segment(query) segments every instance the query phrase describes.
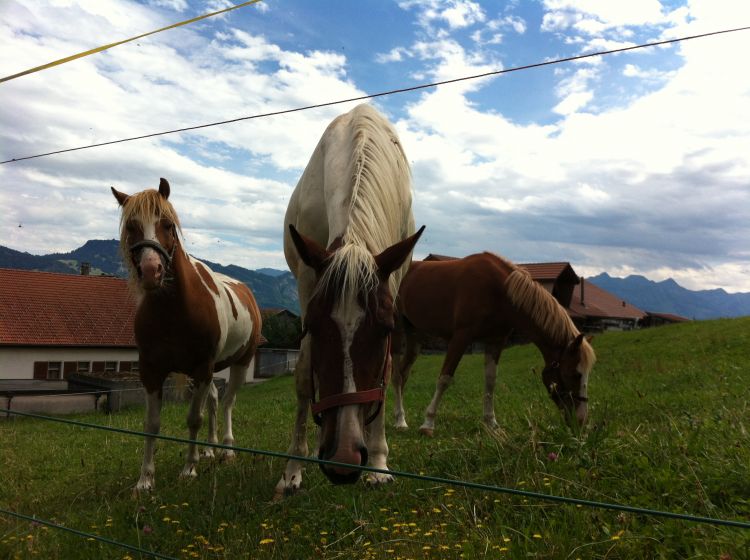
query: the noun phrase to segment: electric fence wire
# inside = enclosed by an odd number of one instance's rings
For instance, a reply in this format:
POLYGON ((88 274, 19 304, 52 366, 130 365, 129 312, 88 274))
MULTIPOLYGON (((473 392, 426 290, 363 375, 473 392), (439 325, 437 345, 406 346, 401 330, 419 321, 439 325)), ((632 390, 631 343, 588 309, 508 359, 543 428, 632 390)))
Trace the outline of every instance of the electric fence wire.
POLYGON ((192 444, 250 454, 351 469, 355 468, 365 472, 388 474, 398 477, 489 492, 506 494, 538 500, 632 513, 735 528, 750 529, 750 522, 723 519, 664 511, 641 507, 561 496, 473 482, 378 468, 367 466, 354 466, 350 464, 320 459, 315 457, 303 457, 281 452, 190 440, 190 439, 158 434, 154 434, 114 427, 88 423, 79 421, 5 409, 0 409, 0 413, 6 413, 76 426, 142 437, 151 437, 165 441, 187 444, 192 444))

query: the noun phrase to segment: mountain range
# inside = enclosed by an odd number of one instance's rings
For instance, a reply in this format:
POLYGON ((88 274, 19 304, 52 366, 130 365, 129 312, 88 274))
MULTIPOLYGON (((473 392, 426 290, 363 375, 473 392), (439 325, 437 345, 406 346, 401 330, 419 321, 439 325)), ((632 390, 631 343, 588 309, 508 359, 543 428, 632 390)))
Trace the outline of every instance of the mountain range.
POLYGON ((625 278, 612 277, 605 273, 585 279, 644 311, 676 314, 687 318, 696 320, 745 316, 750 315, 750 293, 728 293, 724 289, 702 290, 695 291, 684 288, 672 279, 656 282, 639 275, 632 275, 625 278))
MULTIPOLYGON (((81 263, 89 263, 91 275, 109 275, 123 278, 127 278, 127 271, 124 266, 119 251, 119 242, 114 239, 109 240, 89 240, 83 246, 68 253, 56 253, 37 256, 0 246, 0 268, 12 268, 50 272, 80 274, 81 263)), ((196 256, 215 271, 225 274, 243 282, 251 288, 261 309, 270 308, 285 308, 299 314, 299 304, 295 279, 289 271, 270 269, 250 270, 234 265, 224 266, 196 256)))
MULTIPOLYGON (((750 293, 728 293, 722 289, 692 291, 681 286, 671 279, 658 282, 636 275, 618 278, 603 273, 586 280, 628 302, 644 311, 676 314, 691 319, 707 319, 750 315, 750 293)), ((127 273, 119 253, 119 241, 112 240, 89 240, 83 246, 68 253, 56 253, 38 256, 0 246, 0 268, 13 268, 63 273, 79 274, 82 262, 89 263, 91 275, 105 274, 125 278, 127 273)), ((251 270, 234 265, 225 266, 197 257, 215 270, 244 282, 252 289, 261 308, 285 308, 299 314, 299 305, 295 279, 289 271, 266 268, 251 270)))

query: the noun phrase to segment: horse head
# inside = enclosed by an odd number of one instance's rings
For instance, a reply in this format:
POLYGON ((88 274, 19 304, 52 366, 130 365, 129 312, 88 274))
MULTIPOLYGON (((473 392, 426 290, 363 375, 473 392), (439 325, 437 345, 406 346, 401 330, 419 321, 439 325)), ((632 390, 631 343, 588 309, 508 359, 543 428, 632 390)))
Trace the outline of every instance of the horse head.
POLYGON ((553 358, 547 358, 542 375, 543 382, 551 398, 564 414, 566 421, 570 424, 584 425, 588 417, 588 404, 587 389, 589 372, 593 366, 594 354, 589 342, 591 337, 586 338, 583 334, 579 334, 563 348, 559 355, 553 358))
MULTIPOLYGON (((344 244, 339 237, 327 249, 300 233, 290 224, 290 234, 301 260, 315 271, 317 279, 315 292, 305 309, 304 326, 310 345, 312 396, 314 402, 316 379, 319 401, 312 404, 313 416, 321 428, 318 455, 322 459, 359 466, 367 463, 368 454, 364 434, 366 425, 381 414, 386 382, 390 374, 390 338, 394 325, 394 296, 389 285, 389 277, 404 264, 424 229, 375 255, 354 244, 344 244)), ((360 470, 355 468, 321 465, 324 474, 334 483, 353 483, 359 478, 360 470)))
POLYGON ((131 272, 131 279, 135 280, 139 288, 145 291, 150 291, 162 287, 169 274, 175 250, 178 244, 177 230, 179 223, 176 213, 168 199, 170 192, 170 186, 166 179, 161 177, 158 190, 150 189, 131 196, 111 188, 113 194, 122 209, 120 242, 123 256, 131 272))

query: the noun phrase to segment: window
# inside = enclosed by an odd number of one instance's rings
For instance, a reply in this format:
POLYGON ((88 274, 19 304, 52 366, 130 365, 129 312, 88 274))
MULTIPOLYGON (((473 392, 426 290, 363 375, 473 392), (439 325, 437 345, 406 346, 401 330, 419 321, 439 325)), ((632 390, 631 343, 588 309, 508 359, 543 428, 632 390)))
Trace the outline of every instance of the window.
POLYGON ((86 362, 78 361, 77 364, 76 372, 79 373, 89 373, 90 369, 90 362, 86 362))
POLYGON ((113 372, 117 371, 117 362, 115 361, 105 361, 104 366, 104 372, 113 372))
POLYGON ((131 367, 130 371, 135 373, 139 372, 139 363, 138 361, 135 361, 131 362, 131 367))
POLYGON ((62 379, 62 366, 61 362, 48 362, 47 367, 46 378, 50 380, 58 380, 62 379))

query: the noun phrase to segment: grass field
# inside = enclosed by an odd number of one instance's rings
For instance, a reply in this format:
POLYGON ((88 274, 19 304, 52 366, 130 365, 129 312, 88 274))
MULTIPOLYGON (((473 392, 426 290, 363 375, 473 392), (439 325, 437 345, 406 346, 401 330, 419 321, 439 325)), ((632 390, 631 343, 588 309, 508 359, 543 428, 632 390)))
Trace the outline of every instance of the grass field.
MULTIPOLYGON (((733 560, 750 558, 750 530, 559 504, 403 479, 375 490, 362 484, 333 488, 314 465, 307 468, 302 492, 279 503, 272 502, 273 488, 283 469, 283 460, 243 455, 231 464, 202 463, 198 480, 186 484, 177 480, 185 445, 160 441, 157 448, 157 489, 152 495, 135 498, 130 494, 140 467, 142 444, 140 438, 34 420, 0 421, 0 506, 178 558, 550 558, 559 559, 707 558, 733 560)), ((750 318, 684 324, 634 332, 601 334, 593 342, 599 359, 590 381, 590 424, 578 435, 565 428, 533 368, 542 363, 534 346, 510 348, 502 357, 496 396, 497 417, 503 429, 493 434, 481 425, 482 355, 465 356, 443 403, 432 440, 419 436, 416 430, 431 396, 442 356, 421 356, 406 391, 408 432, 388 431, 392 469, 554 494, 718 518, 750 521, 750 318)), ((292 378, 282 377, 242 390, 235 413, 237 445, 279 451, 287 449, 293 414, 292 378)), ((138 554, 0 515, 0 558, 80 559, 139 558, 138 554)), ((111 416, 100 414, 74 416, 78 420, 141 430, 143 410, 135 409, 111 416)), ((185 437, 185 405, 165 405, 161 433, 185 437)))

